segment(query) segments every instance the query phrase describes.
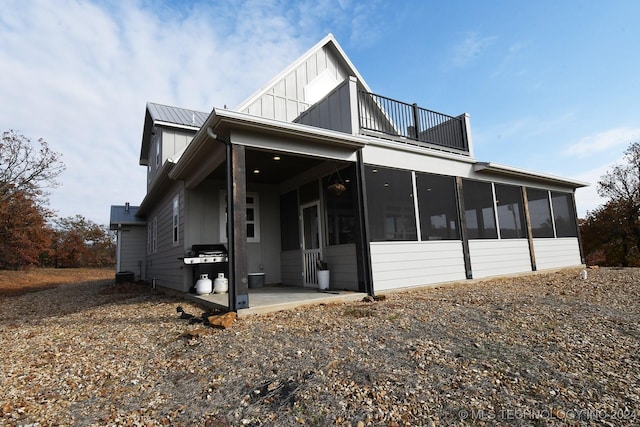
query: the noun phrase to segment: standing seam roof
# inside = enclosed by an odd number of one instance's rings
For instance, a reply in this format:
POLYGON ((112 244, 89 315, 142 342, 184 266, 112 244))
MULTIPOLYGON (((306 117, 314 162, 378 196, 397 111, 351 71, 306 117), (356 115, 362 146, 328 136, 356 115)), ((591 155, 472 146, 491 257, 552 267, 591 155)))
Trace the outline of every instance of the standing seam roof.
POLYGON ((154 122, 160 121, 179 125, 196 127, 199 128, 203 125, 209 114, 202 112, 175 107, 152 103, 147 103, 147 108, 154 122))

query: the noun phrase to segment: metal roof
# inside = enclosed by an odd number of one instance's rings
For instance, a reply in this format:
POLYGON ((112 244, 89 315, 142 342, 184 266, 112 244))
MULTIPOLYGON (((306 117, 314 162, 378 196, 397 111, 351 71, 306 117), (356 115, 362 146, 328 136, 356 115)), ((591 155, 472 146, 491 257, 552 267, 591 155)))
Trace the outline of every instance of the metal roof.
POLYGON ((110 230, 116 230, 118 225, 144 225, 147 221, 135 216, 139 208, 138 206, 112 205, 111 207, 110 220, 110 230))
POLYGON ((159 104, 151 103, 147 103, 147 108, 154 122, 162 122, 184 126, 188 126, 196 128, 200 128, 210 113, 207 113, 159 104))

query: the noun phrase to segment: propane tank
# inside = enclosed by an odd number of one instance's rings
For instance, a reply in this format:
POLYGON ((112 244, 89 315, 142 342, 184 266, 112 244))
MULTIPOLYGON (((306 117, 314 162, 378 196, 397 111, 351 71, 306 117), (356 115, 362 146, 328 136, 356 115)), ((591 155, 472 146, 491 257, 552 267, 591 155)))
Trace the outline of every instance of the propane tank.
POLYGON ((198 279, 195 286, 196 293, 199 295, 210 294, 212 291, 212 283, 211 279, 208 278, 208 274, 202 274, 201 273, 199 281, 198 279))
POLYGON ((218 294, 219 293, 226 293, 228 290, 228 279, 224 277, 224 273, 219 273, 217 278, 214 281, 214 292, 218 294))

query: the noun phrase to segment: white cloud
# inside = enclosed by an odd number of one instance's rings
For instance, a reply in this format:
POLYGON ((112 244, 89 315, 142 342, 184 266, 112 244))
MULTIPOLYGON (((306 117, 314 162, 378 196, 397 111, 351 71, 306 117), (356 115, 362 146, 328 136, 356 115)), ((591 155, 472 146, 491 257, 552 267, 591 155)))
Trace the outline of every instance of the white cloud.
POLYGON ((488 47, 492 45, 498 38, 494 36, 485 36, 483 37, 476 33, 470 33, 461 41, 453 47, 452 53, 448 61, 450 65, 455 68, 464 67, 469 65, 476 61, 488 47))
POLYGON ((70 0, 53 2, 43 1, 13 1, 3 4, 4 11, 0 19, 0 100, 0 130, 13 129, 32 139, 45 138, 54 150, 62 153, 67 170, 61 177, 62 185, 51 193, 51 206, 61 216, 80 214, 99 223, 108 223, 109 204, 140 203, 146 191, 145 169, 138 162, 145 104, 149 101, 206 111, 215 106, 234 106, 265 82, 311 45, 302 37, 300 29, 286 19, 276 3, 255 4, 247 1, 242 8, 231 2, 217 2, 214 10, 206 4, 176 11, 159 8, 149 10, 137 2, 125 2, 116 6, 70 0))
POLYGON ((99 223, 108 223, 109 204, 140 203, 146 191, 145 169, 138 162, 145 104, 149 101, 209 112, 214 107, 228 106, 232 109, 329 32, 342 32, 359 41, 372 40, 377 28, 354 18, 361 15, 368 16, 379 6, 353 0, 327 0, 292 3, 275 0, 225 0, 187 4, 168 2, 106 2, 82 0, 34 1, 5 0, 0 18, 0 130, 13 129, 32 139, 45 138, 54 150, 62 153, 68 170, 60 177, 63 185, 52 192, 51 207, 61 216, 80 214, 99 223))
POLYGON ((640 128, 628 127, 619 127, 602 132, 597 134, 584 137, 563 151, 563 155, 568 156, 574 156, 581 158, 597 155, 603 152, 613 149, 625 148, 631 143, 640 140, 640 128))

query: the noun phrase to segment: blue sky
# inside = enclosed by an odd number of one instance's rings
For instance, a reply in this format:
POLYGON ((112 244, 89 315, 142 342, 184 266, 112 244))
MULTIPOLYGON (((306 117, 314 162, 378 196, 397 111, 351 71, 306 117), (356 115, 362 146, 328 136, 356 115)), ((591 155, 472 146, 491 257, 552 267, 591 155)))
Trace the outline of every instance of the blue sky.
POLYGON ((33 139, 44 138, 62 155, 67 168, 59 187, 51 191, 50 204, 60 217, 78 214, 107 225, 110 204, 140 203, 145 193, 145 168, 138 164, 145 104, 149 101, 205 111, 226 105, 235 107, 328 33, 332 32, 374 92, 452 115, 469 113, 476 159, 592 182, 592 187, 576 191, 579 216, 603 203, 596 195, 596 181, 621 157, 626 146, 640 139, 640 25, 640 1, 383 1, 377 0, 230 1, 142 1, 4 0, 0 24, 0 130, 13 129, 33 139))

